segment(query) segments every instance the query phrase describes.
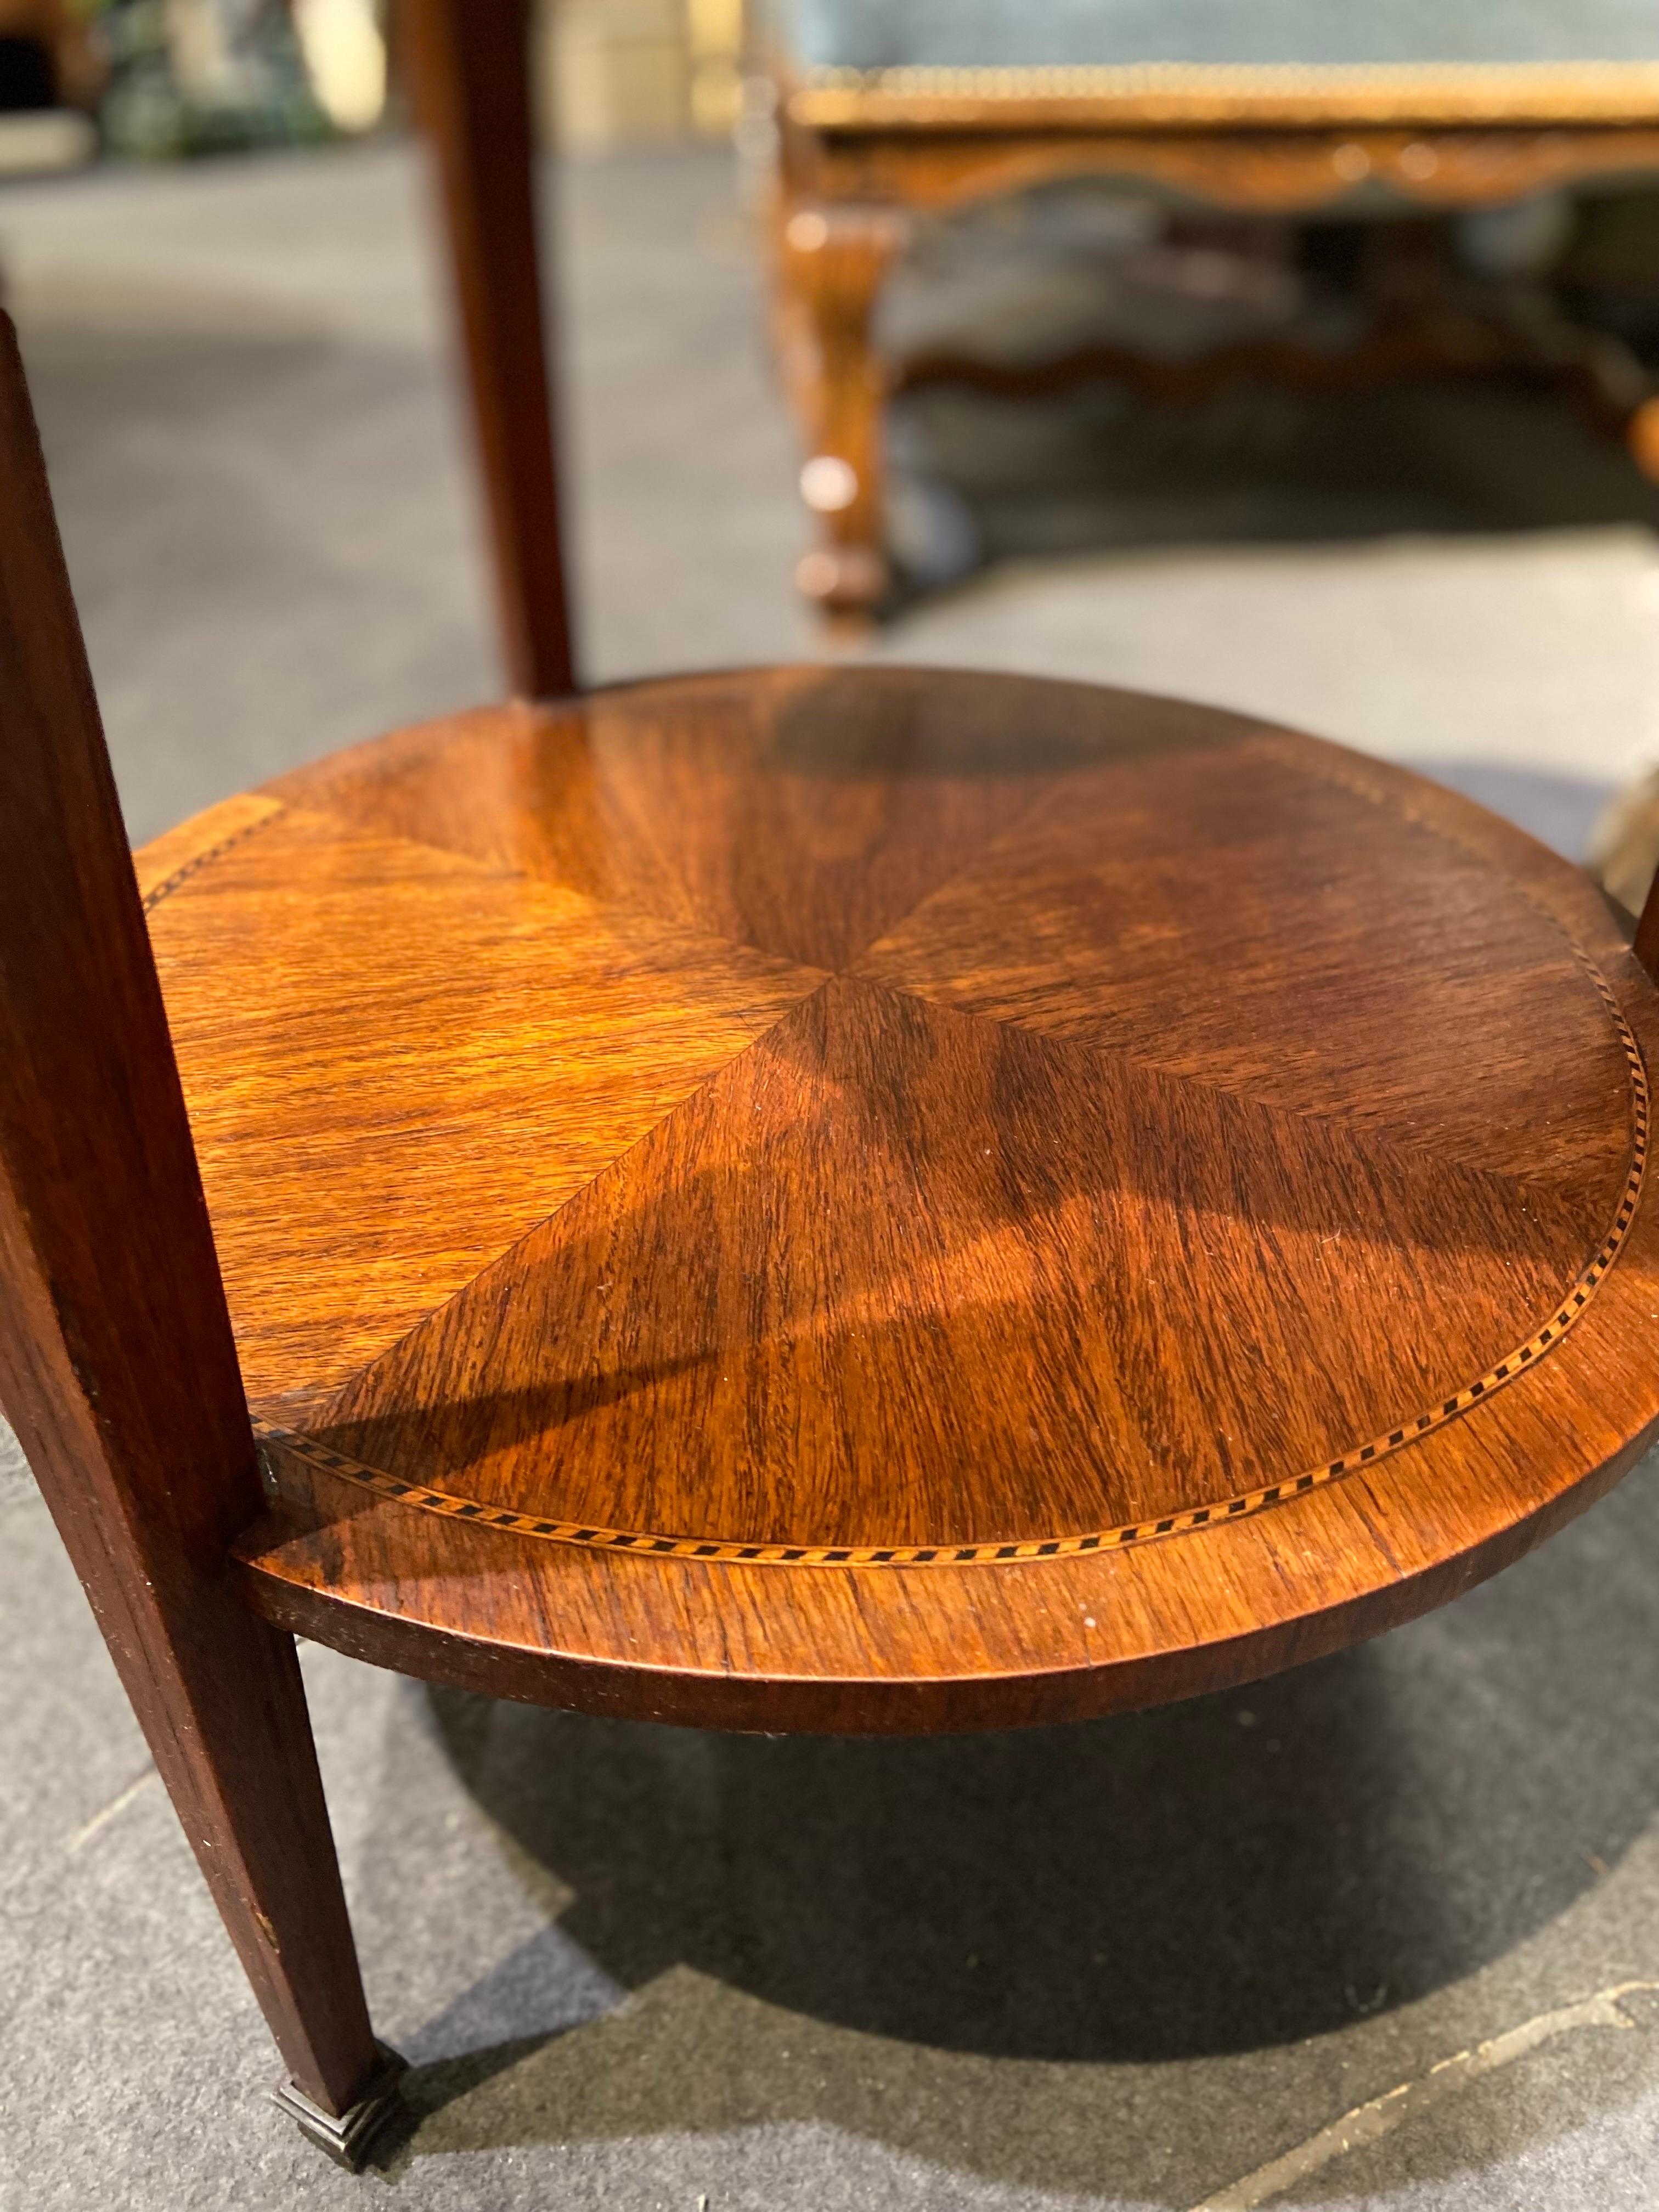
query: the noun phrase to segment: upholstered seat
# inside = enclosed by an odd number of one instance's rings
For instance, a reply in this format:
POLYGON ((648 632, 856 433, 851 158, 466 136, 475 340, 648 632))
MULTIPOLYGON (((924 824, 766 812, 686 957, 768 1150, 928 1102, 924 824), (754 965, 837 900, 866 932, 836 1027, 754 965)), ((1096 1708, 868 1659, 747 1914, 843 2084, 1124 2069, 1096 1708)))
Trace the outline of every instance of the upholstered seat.
POLYGON ((1659 12, 1646 0, 1382 0, 1364 8, 1334 6, 1326 0, 770 0, 778 31, 787 49, 808 70, 1118 68, 1163 64, 1209 67, 1433 68, 1659 61, 1659 12))
MULTIPOLYGON (((1034 388, 991 346, 923 348, 923 359, 902 358, 875 307, 885 275, 909 235, 909 216, 1090 177, 1189 213, 1374 220, 1523 201, 1590 181, 1659 176, 1659 6, 1645 0, 765 0, 777 113, 777 331, 810 460, 801 484, 820 539, 796 570, 800 590, 839 622, 856 623, 880 610, 906 580, 889 556, 879 412, 886 398, 923 382, 955 380, 1006 392, 1034 388)), ((1644 363, 1606 329, 1583 331, 1545 290, 1521 308, 1500 289, 1470 288, 1458 256, 1427 251, 1420 235, 1405 248, 1419 266, 1403 283, 1386 273, 1387 240, 1355 277, 1375 342, 1338 349, 1288 342, 1264 353, 1256 334, 1212 349, 1197 380, 1152 374, 1139 342, 1091 342, 1041 367, 1042 387, 1104 376, 1176 404, 1264 375, 1310 391, 1352 390, 1370 379, 1447 374, 1555 384, 1601 430, 1624 437, 1638 467, 1659 478, 1659 398, 1644 363)))

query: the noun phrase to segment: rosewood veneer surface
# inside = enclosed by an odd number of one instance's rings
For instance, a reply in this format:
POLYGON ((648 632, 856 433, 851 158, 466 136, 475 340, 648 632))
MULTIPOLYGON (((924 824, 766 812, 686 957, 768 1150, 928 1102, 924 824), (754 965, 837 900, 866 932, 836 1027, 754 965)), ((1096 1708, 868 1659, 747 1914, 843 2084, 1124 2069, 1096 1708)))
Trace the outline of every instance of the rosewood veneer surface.
POLYGON ((876 1729, 1002 1724, 1091 1713, 1243 1680, 1413 1616, 1517 1555, 1623 1472, 1659 1419, 1659 1240, 1644 1175, 1656 995, 1587 880, 1522 834, 1437 787, 1337 748, 1207 708, 1009 677, 800 668, 649 683, 547 707, 503 706, 398 732, 225 804, 145 848, 138 865, 270 1498, 236 1571, 270 1619, 367 1657, 501 1692, 682 1722, 876 1729))

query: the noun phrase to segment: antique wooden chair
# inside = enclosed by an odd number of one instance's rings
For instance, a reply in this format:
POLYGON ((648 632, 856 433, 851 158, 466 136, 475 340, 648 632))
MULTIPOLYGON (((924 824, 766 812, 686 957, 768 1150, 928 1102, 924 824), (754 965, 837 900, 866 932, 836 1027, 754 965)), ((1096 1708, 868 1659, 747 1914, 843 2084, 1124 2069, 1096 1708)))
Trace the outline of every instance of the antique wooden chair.
POLYGON ((889 592, 880 410, 891 393, 942 380, 1017 393, 1105 375, 1155 399, 1196 400, 1238 379, 1279 380, 1306 391, 1340 392, 1407 375, 1504 377, 1560 387, 1659 478, 1659 391, 1635 355, 1608 333, 1577 328, 1540 292, 1471 284, 1419 235, 1403 281, 1386 252, 1376 258, 1365 335, 1347 344, 1261 337, 1178 361, 1096 343, 1061 360, 1017 366, 961 352, 896 357, 878 331, 876 301, 916 215, 1079 176, 1114 179, 1187 210, 1254 216, 1407 214, 1493 205, 1570 184, 1659 174, 1659 31, 1650 12, 1613 0, 1549 0, 1525 7, 1455 0, 1435 10, 1382 0, 1361 9, 1302 0, 1266 9, 1217 0, 763 0, 776 122, 776 280, 781 356, 808 445, 801 487, 820 537, 797 571, 803 592, 843 622, 867 616, 889 592))
POLYGON ((14 343, 0 380, 0 1384, 290 2077, 278 2101, 347 2163, 395 2104, 398 2063, 371 2035, 293 1651, 296 1632, 419 1677, 592 1711, 763 1730, 963 1730, 1092 1715, 1242 1682, 1414 1617, 1516 1557, 1610 1486, 1659 1422, 1659 1209, 1644 1181, 1659 994, 1585 877, 1480 808, 1398 769, 1229 714, 1079 685, 886 669, 788 667, 572 692, 533 273, 523 0, 418 0, 415 61, 444 164, 518 699, 392 735, 207 812, 129 859, 14 343))

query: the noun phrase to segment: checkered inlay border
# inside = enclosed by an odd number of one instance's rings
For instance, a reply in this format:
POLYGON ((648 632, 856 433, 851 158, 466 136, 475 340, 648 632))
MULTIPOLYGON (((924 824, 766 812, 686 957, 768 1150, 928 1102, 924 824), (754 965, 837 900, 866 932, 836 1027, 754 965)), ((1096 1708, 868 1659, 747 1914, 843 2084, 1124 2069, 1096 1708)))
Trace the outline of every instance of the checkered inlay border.
POLYGON ((1614 1218, 1595 1253, 1550 1316, 1534 1334, 1468 1385, 1343 1454, 1283 1480, 1164 1517, 1073 1535, 1015 1542, 893 1547, 805 1546, 743 1542, 603 1528, 532 1515, 486 1504, 433 1486, 410 1482, 255 1416, 254 1427, 264 1448, 364 1487, 392 1502, 517 1535, 613 1552, 732 1564, 864 1567, 1000 1565, 1126 1549, 1249 1516, 1341 1480, 1457 1419, 1546 1358, 1584 1316, 1626 1241, 1643 1190, 1649 1145, 1650 1109, 1649 1080, 1640 1048, 1607 981, 1576 945, 1577 957, 1603 1000, 1626 1056, 1631 1091, 1632 1153, 1614 1218))

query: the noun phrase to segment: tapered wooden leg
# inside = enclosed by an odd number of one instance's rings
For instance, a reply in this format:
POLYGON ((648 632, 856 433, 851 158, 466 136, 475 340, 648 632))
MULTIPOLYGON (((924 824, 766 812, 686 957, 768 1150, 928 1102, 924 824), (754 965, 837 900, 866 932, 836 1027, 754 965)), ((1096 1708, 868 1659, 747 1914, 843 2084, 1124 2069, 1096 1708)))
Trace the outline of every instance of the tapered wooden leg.
POLYGON ((434 155, 489 526, 502 650, 510 684, 519 696, 538 698, 566 695, 576 686, 562 553, 556 452, 541 298, 529 57, 531 0, 403 0, 404 53, 420 116, 434 155))
MULTIPOLYGON (((184 1828, 280 2051, 288 2076, 276 2097, 313 2140, 346 2166, 360 2165, 373 2136, 396 2110, 399 2062, 372 2036, 293 1640, 244 1610, 222 1588, 151 1558, 122 1558, 124 1530, 93 1525, 71 1498, 58 1519, 184 1828)), ((52 1492, 51 1462, 42 1461, 43 1486, 52 1492)))
MULTIPOLYGON (((234 1601, 225 1578, 228 1547, 264 1505, 254 1442, 176 1067, 12 326, 0 315, 0 1401, 18 1435, 89 1599, 152 1752, 300 2095, 337 2123, 384 2094, 385 2063, 368 2022, 293 1644, 234 1601)), ((362 2146, 362 2120, 342 2130, 341 2155, 362 2146)))
MULTIPOLYGON (((395 2108, 398 2063, 372 2035, 293 1639, 247 1612, 226 1589, 220 1547, 206 1558, 179 1523, 136 1522, 110 1477, 114 1471, 73 1382, 11 1367, 6 1401, 183 1826, 283 2059, 288 2079, 277 2097, 313 2139, 346 2165, 359 2163, 372 2136, 395 2108)), ((0 1184, 0 1279, 28 1290, 28 1259, 0 1184)), ((226 1518, 258 1493, 251 1449, 222 1469, 226 1518)))
POLYGON ((803 199, 781 210, 778 240, 779 327, 786 378, 806 433, 808 453, 799 477, 802 495, 818 523, 820 540, 800 561, 796 577, 804 595, 832 617, 854 622, 872 617, 891 583, 883 505, 881 416, 890 375, 874 342, 873 315, 880 285, 908 234, 903 215, 886 207, 818 204, 803 199))

